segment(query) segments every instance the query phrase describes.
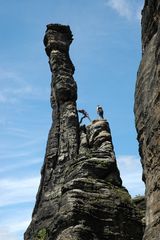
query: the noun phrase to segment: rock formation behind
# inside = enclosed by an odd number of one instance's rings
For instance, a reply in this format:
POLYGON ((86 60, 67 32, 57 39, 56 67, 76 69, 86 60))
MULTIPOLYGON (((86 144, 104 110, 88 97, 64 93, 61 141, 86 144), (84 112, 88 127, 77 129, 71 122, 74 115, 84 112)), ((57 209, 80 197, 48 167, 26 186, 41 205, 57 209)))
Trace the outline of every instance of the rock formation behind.
POLYGON ((123 187, 116 162, 109 125, 106 120, 95 120, 88 126, 79 126, 76 104, 77 94, 77 85, 73 78, 74 68, 69 56, 69 46, 72 41, 72 34, 69 27, 57 24, 48 24, 44 42, 46 49, 52 74, 51 93, 51 105, 53 109, 53 123, 49 134, 44 164, 41 173, 41 181, 31 222, 25 234, 25 240, 106 240, 142 240, 142 228, 141 217, 136 211, 127 190, 123 187))
POLYGON ((146 185, 146 202, 147 206, 146 213, 146 227, 145 234, 143 240, 156 240, 160 239, 160 0, 146 0, 142 14, 142 49, 143 55, 141 63, 139 68, 136 86, 135 99, 135 110, 136 126, 138 134, 139 148, 143 169, 143 179, 146 185))

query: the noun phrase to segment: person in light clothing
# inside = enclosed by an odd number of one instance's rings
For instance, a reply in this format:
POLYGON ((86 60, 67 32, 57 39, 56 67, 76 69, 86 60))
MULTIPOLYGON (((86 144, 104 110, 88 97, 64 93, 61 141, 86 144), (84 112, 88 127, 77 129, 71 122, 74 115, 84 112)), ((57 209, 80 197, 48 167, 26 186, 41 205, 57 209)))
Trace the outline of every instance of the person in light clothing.
POLYGON ((104 112, 102 106, 98 105, 97 108, 97 114, 98 114, 100 119, 104 119, 103 114, 104 112))

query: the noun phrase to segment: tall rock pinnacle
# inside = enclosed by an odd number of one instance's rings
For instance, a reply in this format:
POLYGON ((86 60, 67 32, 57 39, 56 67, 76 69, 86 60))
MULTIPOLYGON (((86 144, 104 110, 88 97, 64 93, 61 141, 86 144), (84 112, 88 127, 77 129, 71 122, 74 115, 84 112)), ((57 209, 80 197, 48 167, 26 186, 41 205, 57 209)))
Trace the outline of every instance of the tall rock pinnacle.
POLYGON ((127 190, 123 187, 116 162, 109 125, 106 120, 95 120, 88 126, 79 126, 76 104, 77 94, 77 87, 73 78, 74 68, 69 56, 69 46, 72 41, 72 34, 69 27, 57 24, 48 24, 44 40, 44 42, 49 60, 50 68, 52 73, 51 94, 51 105, 53 109, 53 123, 49 134, 45 158, 41 173, 41 181, 31 222, 25 234, 25 240, 107 240, 111 239, 116 240, 142 240, 142 227, 141 220, 132 203, 131 198, 127 190))
POLYGON ((135 114, 137 133, 138 133, 139 149, 142 164, 143 168, 143 179, 146 185, 146 228, 143 240, 156 240, 160 239, 160 0, 145 0, 145 4, 142 13, 142 43, 143 55, 141 63, 139 68, 136 86, 135 99, 135 114))

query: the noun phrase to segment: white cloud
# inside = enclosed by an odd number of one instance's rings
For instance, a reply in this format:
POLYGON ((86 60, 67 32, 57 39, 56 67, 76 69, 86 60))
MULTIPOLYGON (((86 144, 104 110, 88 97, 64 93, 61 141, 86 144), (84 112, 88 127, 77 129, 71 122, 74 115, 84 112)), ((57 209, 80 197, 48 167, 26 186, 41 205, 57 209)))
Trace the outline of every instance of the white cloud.
POLYGON ((130 171, 132 171, 134 169, 138 169, 136 168, 140 166, 140 158, 134 155, 121 155, 117 157, 117 159, 118 163, 125 167, 126 168, 130 171))
POLYGON ((5 134, 7 134, 11 135, 15 137, 15 136, 18 137, 29 138, 30 140, 31 136, 30 137, 31 133, 25 129, 16 127, 6 127, 5 130, 5 134))
POLYGON ((143 195, 144 193, 144 184, 142 180, 142 169, 139 157, 131 155, 122 155, 117 157, 117 161, 118 167, 120 171, 121 179, 122 177, 123 184, 128 190, 131 195, 134 196, 139 194, 143 195))
MULTIPOLYGON (((35 135, 33 136, 35 137, 33 140, 33 138, 31 139, 32 135, 29 140, 21 141, 22 142, 17 144, 15 141, 14 144, 7 145, 5 141, 0 141, 0 158, 9 158, 13 156, 17 157, 17 155, 20 156, 28 155, 31 151, 31 149, 35 149, 34 150, 36 149, 34 148, 44 143, 45 139, 42 139, 43 135, 39 133, 39 135, 36 139, 35 135), (28 149, 27 151, 25 150, 28 149), (18 149, 18 153, 17 151, 18 149), (11 155, 10 153, 11 151, 11 155), (22 151, 23 150, 25 151, 22 151)), ((10 131, 9 139, 10 138, 14 139, 15 138, 10 131)), ((8 130, 5 129, 5 135, 7 135, 8 131, 8 130)), ((28 137, 29 139, 29 136, 28 137)))
POLYGON ((142 16, 141 13, 143 6, 144 5, 142 5, 138 7, 136 14, 136 16, 139 21, 141 21, 142 16))
POLYGON ((133 19, 136 20, 140 21, 141 19, 141 12, 143 5, 141 0, 140 3, 130 1, 126 0, 106 0, 106 2, 107 6, 108 6, 114 10, 122 17, 124 17, 129 20, 133 19))
POLYGON ((15 222, 15 218, 10 226, 10 231, 13 232, 25 231, 25 230, 29 224, 30 222, 30 220, 24 220, 18 221, 18 218, 15 222))
POLYGON ((109 6, 117 12, 120 16, 125 17, 128 19, 131 19, 132 15, 132 13, 130 5, 129 5, 127 0, 108 0, 107 3, 108 7, 109 6))
POLYGON ((35 198, 39 183, 40 179, 39 177, 33 177, 35 178, 19 179, 0 179, 0 194, 1 198, 0 199, 0 207, 2 207, 7 205, 11 205, 19 203, 31 202, 35 200, 35 198))
POLYGON ((0 160, 12 158, 12 159, 15 158, 26 157, 30 155, 30 152, 28 151, 22 152, 18 151, 20 152, 12 153, 13 152, 9 153, 3 153, 5 154, 1 153, 0 156, 0 160))
POLYGON ((5 166, 0 169, 0 173, 8 172, 9 171, 18 170, 18 169, 27 167, 40 163, 42 163, 43 159, 39 158, 34 158, 36 159, 29 159, 28 161, 28 159, 24 161, 24 160, 20 162, 17 162, 13 164, 8 164, 10 165, 5 166))
POLYGON ((1 223, 0 232, 0 239, 7 240, 19 240, 23 239, 23 235, 25 231, 29 225, 30 221, 31 221, 32 207, 31 208, 27 208, 21 209, 23 208, 16 209, 12 209, 11 213, 10 211, 6 209, 7 213, 5 217, 0 219, 1 223))
POLYGON ((9 103, 13 104, 22 99, 28 98, 30 99, 34 99, 47 100, 49 95, 49 91, 48 88, 46 88, 40 89, 39 87, 35 87, 28 84, 26 84, 22 83, 25 84, 21 86, 19 85, 13 87, 15 88, 8 87, 8 86, 1 89, 0 92, 0 103, 9 103))
POLYGON ((32 88, 29 84, 25 82, 23 78, 18 72, 14 71, 11 70, 13 69, 5 68, 0 68, 0 82, 1 86, 0 93, 0 103, 14 103, 17 99, 17 98, 27 95, 25 94, 29 94, 32 92, 32 88))
POLYGON ((12 81, 16 81, 16 82, 21 80, 21 77, 16 73, 10 69, 8 69, 0 67, 0 80, 1 82, 5 80, 8 81, 6 80, 10 81, 12 78, 12 81))
POLYGON ((4 104, 8 103, 13 104, 22 99, 27 98, 37 99, 46 100, 49 93, 48 94, 48 89, 47 87, 42 89, 38 86, 34 86, 33 84, 29 83, 29 81, 25 80, 25 78, 21 76, 22 74, 15 71, 15 72, 9 69, 5 69, 0 68, 0 83, 1 87, 0 92, 0 104, 4 104))
POLYGON ((26 96, 27 95, 33 94, 33 90, 31 86, 27 85, 23 85, 25 86, 15 86, 15 89, 9 87, 1 89, 0 92, 0 103, 14 103, 20 98, 22 98, 26 96))
POLYGON ((14 232, 9 231, 8 227, 4 227, 2 228, 1 226, 0 231, 0 239, 5 240, 18 240, 18 236, 17 238, 16 234, 12 233, 14 232))

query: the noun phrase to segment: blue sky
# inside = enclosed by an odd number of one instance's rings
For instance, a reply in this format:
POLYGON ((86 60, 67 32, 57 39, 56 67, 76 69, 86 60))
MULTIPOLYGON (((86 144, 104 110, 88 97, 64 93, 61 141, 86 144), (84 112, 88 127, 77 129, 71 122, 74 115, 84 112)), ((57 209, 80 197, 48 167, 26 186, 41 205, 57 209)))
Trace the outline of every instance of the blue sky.
POLYGON ((114 147, 123 183, 127 188, 132 196, 144 193, 144 185, 141 179, 142 172, 138 152, 138 144, 136 138, 133 109, 134 99, 134 91, 137 71, 141 57, 140 11, 143 5, 143 0, 78 0, 56 0, 40 1, 36 0, 18 1, 0 0, 1 4, 0 15, 1 19, 0 24, 1 33, 0 44, 1 51, 0 58, 0 157, 1 164, 0 175, 0 239, 7 240, 20 240, 30 220, 40 179, 40 171, 43 161, 48 133, 51 124, 50 87, 51 74, 48 64, 48 59, 44 50, 43 39, 47 23, 54 23, 69 24, 75 38, 70 49, 70 55, 76 69, 74 77, 78 85, 78 108, 83 108, 87 110, 92 120, 97 118, 96 109, 97 104, 102 105, 111 128, 114 147))

